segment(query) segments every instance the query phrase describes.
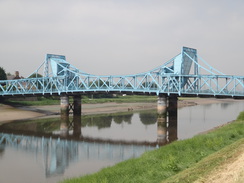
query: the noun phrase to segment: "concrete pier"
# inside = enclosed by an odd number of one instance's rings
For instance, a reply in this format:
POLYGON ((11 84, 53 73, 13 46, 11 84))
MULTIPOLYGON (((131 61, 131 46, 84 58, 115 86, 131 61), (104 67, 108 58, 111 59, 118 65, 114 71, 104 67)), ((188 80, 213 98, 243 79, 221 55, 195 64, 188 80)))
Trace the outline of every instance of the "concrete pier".
POLYGON ((69 116, 69 113, 71 109, 72 111, 74 116, 81 116, 81 95, 74 95, 73 98, 73 103, 71 106, 69 103, 69 96, 64 94, 60 96, 60 110, 61 116, 69 116))
POLYGON ((61 118, 67 116, 69 116, 69 96, 65 94, 64 94, 60 96, 60 110, 61 118))
POLYGON ((167 107, 167 100, 166 96, 162 95, 159 95, 158 97, 157 106, 157 110, 159 115, 165 114, 167 107))
POLYGON ((177 121, 178 111, 177 113, 178 109, 178 98, 175 96, 172 96, 168 97, 168 105, 167 109, 169 120, 170 122, 177 121))
POLYGON ((178 107, 178 98, 175 96, 164 96, 162 95, 158 97, 157 110, 158 114, 157 125, 157 133, 158 137, 157 140, 159 144, 162 144, 170 142, 177 139, 177 129, 178 107))
POLYGON ((73 115, 76 116, 81 116, 81 95, 74 95, 73 98, 73 115))
POLYGON ((70 104, 69 101, 69 96, 65 94, 64 94, 60 96, 60 114, 61 119, 60 132, 62 136, 68 136, 69 134, 70 127, 74 128, 73 129, 74 136, 79 137, 81 136, 81 95, 74 95, 73 98, 73 104, 70 104), (73 120, 74 121, 70 122, 72 118, 70 120, 69 115, 71 109, 73 113, 73 120))

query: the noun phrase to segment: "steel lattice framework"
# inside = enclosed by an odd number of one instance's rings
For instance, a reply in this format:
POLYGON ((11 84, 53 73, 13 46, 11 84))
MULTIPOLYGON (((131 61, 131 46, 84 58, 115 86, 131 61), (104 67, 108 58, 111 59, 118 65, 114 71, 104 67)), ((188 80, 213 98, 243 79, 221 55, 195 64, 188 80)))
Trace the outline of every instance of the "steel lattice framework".
POLYGON ((212 67, 199 56, 196 49, 185 47, 183 47, 181 53, 174 57, 164 64, 147 72, 133 75, 113 75, 103 76, 86 73, 78 69, 67 62, 65 56, 49 54, 47 54, 45 61, 32 75, 31 73, 32 78, 21 79, 17 80, 0 80, 0 96, 8 96, 23 95, 27 96, 32 95, 55 95, 68 94, 97 93, 101 92, 116 93, 152 94, 157 95, 162 94, 166 95, 187 96, 216 97, 223 97, 244 98, 244 76, 239 76, 225 75, 212 67))

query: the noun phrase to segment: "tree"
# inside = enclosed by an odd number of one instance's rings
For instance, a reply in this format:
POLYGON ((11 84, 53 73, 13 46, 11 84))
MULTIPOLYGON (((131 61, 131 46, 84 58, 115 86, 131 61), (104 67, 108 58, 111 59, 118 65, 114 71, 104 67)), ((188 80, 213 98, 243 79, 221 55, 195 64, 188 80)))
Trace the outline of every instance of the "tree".
POLYGON ((38 73, 34 73, 27 78, 41 78, 44 77, 40 74, 38 73))
POLYGON ((7 80, 7 76, 5 71, 3 67, 0 67, 0 80, 7 80))
MULTIPOLYGON (((1 68, 0 66, 0 80, 7 80, 7 76, 5 71, 2 66, 1 68)), ((3 102, 4 100, 4 99, 1 95, 0 97, 0 102, 3 102)), ((5 84, 0 84, 4 87, 5 84)), ((2 91, 1 87, 0 90, 1 91, 2 91)))

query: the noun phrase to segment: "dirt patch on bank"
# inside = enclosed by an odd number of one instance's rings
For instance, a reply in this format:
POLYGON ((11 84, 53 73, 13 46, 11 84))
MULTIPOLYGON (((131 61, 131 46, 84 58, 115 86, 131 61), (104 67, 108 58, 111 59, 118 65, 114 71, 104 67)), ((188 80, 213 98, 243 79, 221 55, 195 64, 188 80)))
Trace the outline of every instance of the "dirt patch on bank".
MULTIPOLYGON (((229 159, 223 164, 217 167, 216 168, 214 171, 212 171, 208 177, 199 181, 199 180, 194 183, 243 183, 244 181, 244 144, 243 144, 238 148, 238 152, 234 154, 236 155, 233 157, 232 157, 229 159)), ((235 151, 235 149, 232 150, 235 151)))
POLYGON ((6 123, 15 120, 30 119, 38 117, 40 117, 44 116, 44 114, 37 112, 26 110, 21 109, 7 105, 2 105, 1 103, 0 108, 0 124, 6 123))

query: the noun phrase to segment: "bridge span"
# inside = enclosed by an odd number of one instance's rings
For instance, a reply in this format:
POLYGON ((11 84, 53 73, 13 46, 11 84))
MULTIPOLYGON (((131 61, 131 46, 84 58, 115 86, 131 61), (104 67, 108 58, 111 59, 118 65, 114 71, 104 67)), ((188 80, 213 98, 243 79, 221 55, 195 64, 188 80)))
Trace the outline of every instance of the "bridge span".
POLYGON ((231 98, 244 99, 244 76, 226 75, 212 67, 197 54, 197 50, 192 48, 183 47, 180 53, 162 65, 147 72, 131 75, 95 75, 87 73, 78 69, 69 63, 64 56, 60 55, 47 54, 46 58, 39 68, 26 79, 10 80, 0 80, 0 97, 51 95, 57 95, 61 96, 61 111, 67 114, 69 103, 68 96, 74 96, 74 113, 80 115, 81 107, 81 95, 89 93, 113 93, 134 94, 155 95, 159 96, 158 104, 159 108, 163 109, 172 101, 177 103, 177 97, 202 97, 231 98))

